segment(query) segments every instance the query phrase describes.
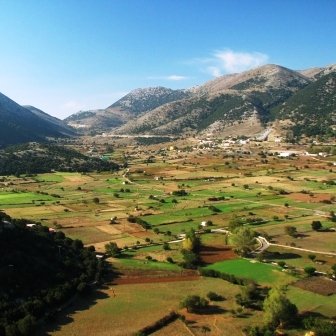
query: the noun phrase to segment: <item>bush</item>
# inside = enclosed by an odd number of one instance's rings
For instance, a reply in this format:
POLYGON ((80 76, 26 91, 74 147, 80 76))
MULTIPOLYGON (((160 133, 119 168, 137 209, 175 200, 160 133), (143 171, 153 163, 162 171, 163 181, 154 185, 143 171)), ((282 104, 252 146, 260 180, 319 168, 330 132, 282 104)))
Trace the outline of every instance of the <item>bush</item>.
POLYGON ((312 221, 311 226, 314 231, 318 231, 322 229, 322 225, 320 221, 312 221))
POLYGON ((309 267, 305 267, 304 270, 304 272, 309 276, 313 276, 315 274, 316 268, 308 266, 309 267))
POLYGON ((184 308, 186 308, 188 312, 194 313, 206 308, 208 306, 209 302, 204 298, 199 297, 201 296, 195 295, 190 295, 192 296, 187 296, 181 303, 181 307, 184 308))
POLYGON ((207 298, 211 301, 223 301, 224 298, 222 298, 224 297, 214 292, 211 291, 207 293, 207 298))

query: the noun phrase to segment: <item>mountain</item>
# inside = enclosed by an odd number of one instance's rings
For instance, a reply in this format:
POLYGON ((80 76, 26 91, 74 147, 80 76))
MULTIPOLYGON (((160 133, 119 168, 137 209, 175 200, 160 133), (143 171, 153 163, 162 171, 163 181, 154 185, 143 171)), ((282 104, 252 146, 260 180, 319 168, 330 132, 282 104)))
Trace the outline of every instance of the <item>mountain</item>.
POLYGON ((162 87, 149 87, 151 88, 137 89, 132 91, 110 106, 105 109, 85 111, 81 111, 69 117, 64 120, 67 124, 77 129, 80 129, 84 131, 90 131, 99 132, 108 131, 112 128, 118 127, 135 118, 142 113, 149 111, 164 104, 189 97, 191 94, 184 90, 174 90, 162 87))
POLYGON ((190 96, 184 99, 166 104, 148 112, 120 127, 114 133, 121 134, 159 134, 163 135, 172 134, 182 134, 186 132, 204 132, 214 134, 220 133, 230 135, 240 133, 246 135, 256 134, 262 130, 270 119, 270 110, 284 102, 296 92, 308 85, 312 80, 297 72, 277 65, 267 65, 238 74, 223 76, 208 82, 201 86, 189 90, 190 96))
POLYGON ((33 107, 25 107, 21 106, 0 92, 0 147, 5 145, 31 141, 41 141, 48 137, 61 137, 74 135, 74 131, 68 126, 56 118, 54 118, 39 110, 33 107))
POLYGON ((285 102, 271 111, 273 119, 287 120, 291 123, 291 127, 294 136, 299 136, 303 135, 310 136, 336 136, 336 67, 331 67, 321 71, 314 76, 318 79, 293 95, 285 102))
POLYGON ((256 135, 275 125, 279 125, 281 134, 293 133, 297 136, 319 134, 330 135, 335 123, 333 114, 335 90, 333 85, 326 85, 336 72, 336 65, 332 65, 322 68, 314 68, 296 71, 279 65, 269 64, 244 72, 222 76, 207 82, 202 85, 185 90, 173 90, 161 87, 134 90, 106 109, 93 111, 80 112, 66 119, 68 124, 77 128, 85 128, 93 132, 109 132, 113 134, 134 135, 142 134, 163 135, 179 135, 200 133, 215 135, 240 135, 251 136, 256 135), (301 127, 302 119, 307 124, 311 116, 316 122, 310 131, 307 127, 301 127), (319 121, 328 120, 329 128, 318 126, 319 121), (313 102, 313 97, 318 97, 318 101, 313 102), (312 117, 314 113, 321 117, 312 117), (327 90, 324 95, 323 90, 327 90))

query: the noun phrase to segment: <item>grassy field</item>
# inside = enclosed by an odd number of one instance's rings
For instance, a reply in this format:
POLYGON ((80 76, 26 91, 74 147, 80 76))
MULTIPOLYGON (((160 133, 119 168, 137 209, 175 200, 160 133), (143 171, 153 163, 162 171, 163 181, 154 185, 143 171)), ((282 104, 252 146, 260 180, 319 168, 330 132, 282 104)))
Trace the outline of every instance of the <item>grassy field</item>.
POLYGON ((291 286, 290 285, 287 293, 288 297, 293 303, 297 305, 301 312, 305 312, 309 311, 310 312, 318 313, 324 315, 328 317, 335 317, 335 309, 336 295, 326 296, 321 295, 317 294, 291 286))
POLYGON ((271 265, 258 262, 253 260, 241 259, 235 259, 215 263, 206 267, 206 269, 211 269, 219 271, 225 273, 232 274, 238 277, 249 279, 253 280, 259 284, 270 285, 274 283, 283 284, 287 284, 293 281, 295 278, 281 271, 280 268, 271 265))
MULTIPOLYGON (((54 330, 50 330, 49 335, 57 336, 60 335, 112 335, 129 336, 134 334, 138 330, 162 317, 172 310, 179 310, 179 302, 188 294, 196 294, 204 296, 210 289, 225 297, 226 301, 218 302, 219 307, 225 313, 206 315, 197 321, 197 325, 209 324, 213 325, 217 323, 224 324, 226 320, 230 318, 229 310, 236 307, 234 301, 234 295, 239 292, 239 288, 224 281, 217 279, 202 279, 197 281, 166 283, 146 284, 124 285, 112 287, 101 292, 100 298, 95 300, 95 304, 88 310, 83 310, 80 303, 71 310, 66 312, 68 320, 72 322, 64 325, 54 330)), ((242 326, 256 323, 256 317, 252 316, 243 320, 231 321, 238 331, 242 326)))
POLYGON ((49 195, 45 195, 32 192, 0 192, 0 206, 6 208, 6 206, 12 206, 19 207, 26 204, 30 204, 35 203, 36 205, 40 204, 44 202, 52 201, 55 199, 49 195))

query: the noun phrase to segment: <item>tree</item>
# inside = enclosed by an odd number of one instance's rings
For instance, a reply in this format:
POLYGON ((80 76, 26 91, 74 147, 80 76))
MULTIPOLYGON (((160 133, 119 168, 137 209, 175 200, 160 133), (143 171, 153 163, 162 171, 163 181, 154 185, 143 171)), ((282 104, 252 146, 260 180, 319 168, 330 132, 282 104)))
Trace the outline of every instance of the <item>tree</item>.
POLYGON ((333 275, 336 276, 336 264, 334 264, 331 268, 333 272, 333 275))
POLYGON ((171 250, 170 245, 169 246, 168 242, 164 242, 163 245, 163 250, 171 250))
POLYGON ((233 217, 229 222, 229 226, 228 227, 231 232, 235 231, 237 228, 238 230, 238 228, 243 226, 243 222, 241 218, 237 216, 233 217))
POLYGON ((187 296, 181 303, 181 307, 184 308, 186 308, 188 312, 194 313, 199 311, 207 307, 209 302, 204 298, 199 297, 201 296, 195 295, 190 295, 192 296, 187 296))
POLYGON ((316 255, 310 254, 309 253, 308 257, 310 260, 314 262, 316 258, 316 255))
POLYGON ((316 270, 316 268, 309 266, 308 266, 304 268, 304 272, 309 276, 313 276, 315 274, 316 270))
POLYGON ((199 255, 191 251, 183 249, 182 252, 183 259, 182 266, 185 268, 192 269, 196 269, 200 262, 200 258, 199 255))
POLYGON ((121 251, 120 249, 115 242, 111 242, 105 245, 105 250, 106 254, 112 257, 117 257, 119 256, 121 251))
POLYGON ((31 335, 36 322, 34 317, 30 315, 26 315, 25 317, 18 321, 17 325, 18 327, 18 329, 21 335, 26 336, 27 336, 31 335))
POLYGON ((297 307, 288 300, 285 295, 283 289, 276 288, 272 288, 269 292, 265 300, 263 305, 264 315, 264 320, 267 325, 274 328, 278 327, 280 325, 289 323, 295 320, 298 312, 297 307))
POLYGON ((100 199, 98 197, 94 197, 93 200, 93 201, 95 204, 99 204, 100 203, 100 199))
POLYGON ((201 245, 201 241, 199 236, 197 236, 194 230, 190 230, 187 234, 186 232, 186 236, 183 242, 182 243, 182 249, 190 251, 197 253, 200 251, 201 245))
POLYGON ((292 237, 296 237, 297 235, 297 231, 296 227, 292 226, 285 226, 284 230, 286 234, 287 234, 292 237))
POLYGON ((314 231, 318 231, 322 229, 322 225, 320 221, 312 221, 311 226, 314 231))
POLYGON ((336 334, 336 325, 331 321, 329 321, 319 317, 309 317, 303 320, 303 324, 305 329, 313 331, 315 336, 335 336, 336 334))
POLYGON ((211 291, 207 293, 207 298, 211 301, 222 301, 224 300, 223 296, 211 291))
POLYGON ((236 230, 236 231, 231 237, 231 241, 232 243, 235 247, 235 249, 240 255, 245 256, 249 254, 253 249, 256 242, 255 237, 255 232, 250 229, 246 227, 241 227, 236 230))

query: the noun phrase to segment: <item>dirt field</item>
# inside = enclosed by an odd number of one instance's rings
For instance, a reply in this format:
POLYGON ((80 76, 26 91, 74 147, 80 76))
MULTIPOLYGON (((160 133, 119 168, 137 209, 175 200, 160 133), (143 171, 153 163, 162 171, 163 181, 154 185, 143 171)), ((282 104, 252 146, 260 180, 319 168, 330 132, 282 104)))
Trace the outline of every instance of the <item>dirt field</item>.
POLYGON ((305 279, 297 281, 294 285, 293 283, 293 285, 302 289, 315 293, 328 296, 329 295, 336 294, 336 281, 330 280, 323 277, 312 277, 305 279))
POLYGON ((288 197, 294 200, 303 202, 312 203, 317 203, 325 201, 329 201, 333 195, 331 194, 325 193, 321 194, 312 194, 312 196, 309 194, 297 193, 293 193, 289 195, 288 196, 288 197))
POLYGON ((151 270, 144 271, 142 270, 123 270, 119 277, 113 280, 114 285, 134 284, 157 283, 171 282, 182 281, 188 281, 197 280, 201 278, 196 270, 183 270, 179 272, 151 270))
POLYGON ((220 261, 228 260, 237 258, 236 257, 236 256, 232 249, 227 247, 215 246, 204 246, 202 249, 201 254, 201 258, 203 262, 209 264, 214 263, 220 261))

